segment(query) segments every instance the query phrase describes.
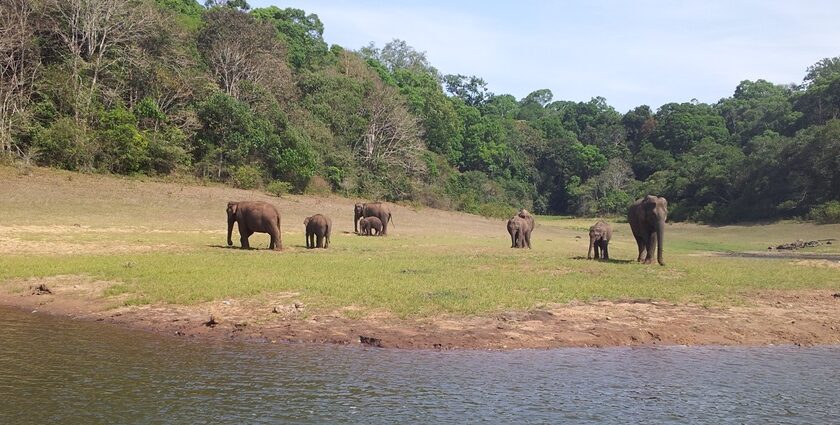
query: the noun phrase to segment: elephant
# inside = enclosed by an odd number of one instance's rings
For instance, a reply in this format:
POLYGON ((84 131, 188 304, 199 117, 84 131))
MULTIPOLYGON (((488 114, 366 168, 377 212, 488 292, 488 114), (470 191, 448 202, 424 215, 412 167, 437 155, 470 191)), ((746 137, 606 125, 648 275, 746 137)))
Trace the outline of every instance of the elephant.
POLYGON ((521 218, 515 215, 507 221, 507 230, 510 235, 511 239, 511 248, 522 248, 524 245, 524 235, 522 231, 522 228, 527 226, 527 223, 521 218))
POLYGON ((227 242, 228 246, 234 245, 231 238, 234 221, 238 224, 238 229, 240 234, 241 248, 246 249, 250 248, 248 239, 254 232, 267 233, 271 236, 269 249, 278 250, 282 250, 282 244, 280 226, 281 221, 279 211, 272 205, 262 201, 248 201, 236 202, 230 201, 227 206, 227 216, 228 220, 227 237, 227 242))
POLYGON ((656 251, 658 263, 664 267, 663 252, 664 229, 667 218, 667 200, 663 197, 648 195, 632 203, 628 210, 628 221, 637 244, 639 253, 637 261, 646 264, 652 264, 654 250, 656 251))
POLYGON ((534 219, 527 210, 521 209, 517 214, 509 219, 507 223, 507 230, 511 237, 511 248, 531 248, 530 236, 534 226, 534 219))
POLYGON ((392 220, 392 215, 389 208, 383 204, 378 202, 376 203, 356 203, 354 209, 354 231, 358 234, 358 223, 360 218, 375 217, 381 221, 382 225, 382 230, 380 235, 384 236, 387 235, 388 225, 392 220))
POLYGON ((382 236, 383 223, 379 218, 375 217, 368 217, 360 219, 359 223, 361 232, 361 235, 368 236, 374 235, 374 230, 376 236, 382 236))
POLYGON ((315 214, 315 215, 305 218, 304 222, 305 228, 306 248, 328 248, 330 243, 330 238, 332 227, 332 223, 331 219, 321 214, 315 214))
POLYGON ((602 257, 605 260, 609 260, 608 245, 612 235, 612 230, 611 225, 603 221, 599 221, 589 229, 589 248, 587 256, 587 259, 592 259, 592 252, 594 246, 594 258, 598 259, 602 257))

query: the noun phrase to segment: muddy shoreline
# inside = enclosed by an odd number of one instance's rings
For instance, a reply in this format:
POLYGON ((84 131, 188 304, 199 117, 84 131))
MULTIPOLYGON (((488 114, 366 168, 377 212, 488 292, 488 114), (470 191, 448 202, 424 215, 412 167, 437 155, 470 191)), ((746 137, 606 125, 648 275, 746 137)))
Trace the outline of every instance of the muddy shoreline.
POLYGON ((196 305, 121 306, 118 300, 96 296, 104 282, 47 282, 52 294, 37 294, 37 284, 32 280, 20 282, 0 293, 0 305, 37 313, 112 324, 126 328, 178 338, 214 341, 235 341, 265 343, 307 343, 353 345, 406 349, 497 349, 679 345, 811 345, 840 344, 840 294, 825 290, 805 291, 768 291, 749 296, 745 305, 725 307, 707 307, 689 304, 682 305, 645 300, 605 301, 549 305, 528 311, 511 311, 483 317, 437 317, 417 319, 400 319, 385 313, 368 315, 360 319, 348 318, 346 312, 315 312, 295 300, 295 294, 279 294, 261 299, 226 300, 196 305))

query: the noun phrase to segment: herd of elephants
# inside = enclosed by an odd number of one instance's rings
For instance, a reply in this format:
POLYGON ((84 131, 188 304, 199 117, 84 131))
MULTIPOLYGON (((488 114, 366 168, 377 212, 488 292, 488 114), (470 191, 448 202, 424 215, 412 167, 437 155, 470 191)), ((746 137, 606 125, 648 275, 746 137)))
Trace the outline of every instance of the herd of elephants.
MULTIPOLYGON (((667 214, 667 200, 663 197, 648 195, 634 202, 628 209, 628 221, 637 244, 639 253, 637 261, 647 264, 652 263, 655 251, 659 265, 663 265, 663 235, 667 214)), ((227 232, 227 245, 233 245, 232 236, 233 224, 237 222, 242 249, 249 249, 249 237, 256 232, 270 234, 269 249, 282 250, 280 223, 280 214, 274 205, 261 201, 244 201, 242 202, 229 202, 227 206, 228 227, 227 232)), ((354 233, 365 236, 386 236, 392 215, 387 205, 378 202, 374 203, 357 203, 354 207, 354 233)), ((329 248, 332 229, 332 220, 320 213, 304 219, 306 248, 329 248)), ((522 209, 507 221, 507 229, 511 239, 511 248, 531 248, 531 233, 535 225, 534 218, 526 209, 522 209)), ((594 259, 609 259, 608 245, 612 235, 612 227, 604 221, 599 221, 589 229, 590 242, 587 258, 591 259, 594 248, 594 259)))

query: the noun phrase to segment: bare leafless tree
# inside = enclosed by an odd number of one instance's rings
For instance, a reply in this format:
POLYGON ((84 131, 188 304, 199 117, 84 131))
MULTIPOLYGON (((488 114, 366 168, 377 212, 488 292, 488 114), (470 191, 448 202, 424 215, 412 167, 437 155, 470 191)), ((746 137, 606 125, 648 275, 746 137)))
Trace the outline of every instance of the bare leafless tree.
POLYGON ((389 166, 395 166, 404 167, 409 173, 422 170, 422 164, 418 157, 423 149, 418 119, 409 112, 402 98, 395 88, 383 84, 379 81, 375 81, 373 87, 367 95, 361 112, 368 120, 367 128, 355 147, 355 151, 362 162, 369 165, 383 164, 389 166))
POLYGON ((35 80, 41 67, 40 53, 35 41, 34 32, 35 26, 33 22, 35 13, 30 0, 3 0, 0 4, 0 153, 7 155, 13 153, 14 145, 12 135, 15 127, 21 119, 31 97, 35 80))
POLYGON ((259 84, 281 98, 292 86, 292 75, 285 61, 286 54, 285 47, 276 37, 276 30, 269 22, 260 22, 244 12, 227 8, 216 8, 205 15, 206 24, 199 37, 199 46, 212 72, 221 88, 228 94, 238 99, 240 84, 247 81, 259 84))
POLYGON ((78 125, 82 122, 96 94, 103 74, 128 57, 125 52, 144 38, 149 36, 154 20, 158 16, 148 4, 140 0, 45 0, 47 16, 51 24, 50 30, 58 37, 67 49, 76 96, 75 103, 75 118, 78 125))

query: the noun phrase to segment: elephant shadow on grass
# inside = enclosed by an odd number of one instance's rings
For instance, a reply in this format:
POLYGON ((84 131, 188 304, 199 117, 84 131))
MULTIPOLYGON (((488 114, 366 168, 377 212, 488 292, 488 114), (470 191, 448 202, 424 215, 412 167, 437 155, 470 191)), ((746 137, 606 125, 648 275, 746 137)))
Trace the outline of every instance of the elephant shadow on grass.
MULTIPOLYGON (((209 244, 205 247, 211 248, 235 250, 243 250, 241 247, 235 245, 231 246, 224 245, 218 244, 209 244)), ((249 251, 275 251, 269 248, 255 247, 244 248, 244 250, 249 251)), ((284 250, 288 250, 285 247, 284 250)))
POLYGON ((588 259, 584 256, 575 256, 570 258, 570 259, 575 260, 584 260, 591 261, 608 263, 613 264, 631 264, 637 262, 634 260, 628 260, 610 259, 606 260, 602 259, 590 260, 588 259))

